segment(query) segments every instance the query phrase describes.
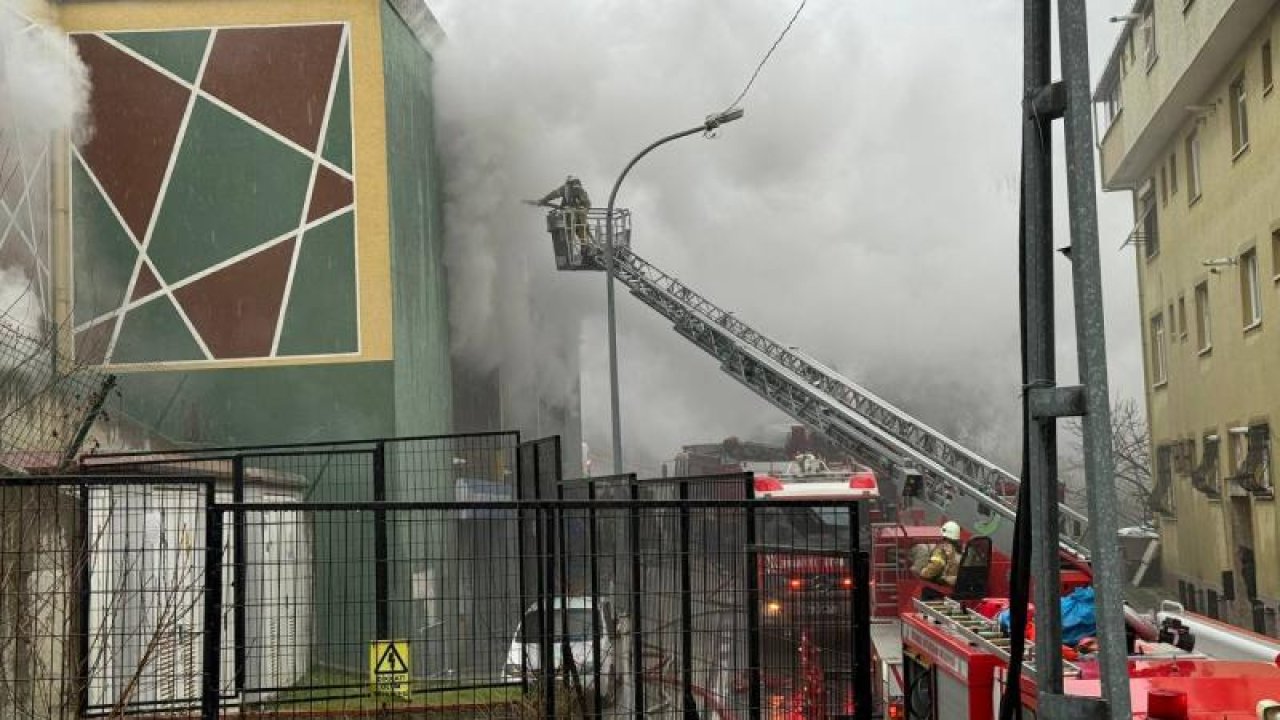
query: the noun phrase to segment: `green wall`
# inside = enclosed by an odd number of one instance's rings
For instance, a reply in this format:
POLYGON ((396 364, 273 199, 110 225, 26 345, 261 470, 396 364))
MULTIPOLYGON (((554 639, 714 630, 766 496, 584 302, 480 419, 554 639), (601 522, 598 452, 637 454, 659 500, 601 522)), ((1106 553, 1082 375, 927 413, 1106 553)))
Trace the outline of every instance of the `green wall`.
POLYGON ((127 373, 119 376, 119 391, 108 408, 174 442, 212 445, 284 443, 387 436, 396 432, 392 415, 386 410, 394 393, 391 362, 207 370, 127 373))
POLYGON ((451 379, 447 301, 443 255, 442 189, 438 155, 435 146, 435 121, 431 79, 434 60, 394 9, 386 3, 382 5, 388 160, 390 187, 390 228, 394 301, 394 361, 396 427, 403 434, 432 434, 448 432, 451 424, 451 379))

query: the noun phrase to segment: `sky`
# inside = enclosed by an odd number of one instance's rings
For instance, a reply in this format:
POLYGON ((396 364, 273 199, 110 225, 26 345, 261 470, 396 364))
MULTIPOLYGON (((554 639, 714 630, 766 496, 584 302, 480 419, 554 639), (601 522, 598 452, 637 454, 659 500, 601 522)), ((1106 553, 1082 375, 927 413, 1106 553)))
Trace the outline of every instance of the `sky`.
MULTIPOLYGON (((1022 4, 1013 0, 901 0, 870 2, 811 0, 741 105, 747 114, 709 140, 697 135, 659 149, 637 166, 620 191, 619 205, 634 212, 633 250, 769 336, 802 349, 886 399, 1007 467, 1016 467, 1019 429, 1017 246, 1022 4)), ((556 273, 541 213, 519 201, 540 196, 571 174, 581 177, 599 207, 625 163, 653 139, 694 125, 732 101, 797 5, 783 0, 566 0, 548 4, 519 0, 429 0, 449 39, 436 53, 439 139, 445 161, 453 331, 460 362, 497 365, 534 395, 560 392, 565 375, 578 372, 570 347, 579 349, 584 432, 597 466, 608 466, 609 426, 603 278, 599 273, 556 273)), ((672 331, 668 322, 619 288, 618 319, 624 454, 628 468, 653 473, 685 444, 741 437, 777 440, 791 420, 721 373, 714 361, 672 331)), ((1133 221, 1128 193, 1098 195, 1112 397, 1142 399, 1142 362, 1133 249, 1121 247, 1133 221)), ((1090 0, 1091 70, 1096 79, 1121 27, 1106 18, 1128 10, 1129 0, 1090 0)), ((1076 380, 1069 262, 1057 261, 1060 384, 1076 380)), ((1058 246, 1068 244, 1064 194, 1056 206, 1058 246)))

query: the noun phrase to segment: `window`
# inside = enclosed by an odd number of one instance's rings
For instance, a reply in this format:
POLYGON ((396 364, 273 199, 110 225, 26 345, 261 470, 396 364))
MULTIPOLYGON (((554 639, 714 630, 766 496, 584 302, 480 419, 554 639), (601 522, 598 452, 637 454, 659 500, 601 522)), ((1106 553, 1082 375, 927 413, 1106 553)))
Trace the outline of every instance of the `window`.
POLYGON ((1239 264, 1240 270, 1241 298, 1243 313, 1243 322, 1246 329, 1256 326, 1262 319, 1261 291, 1258 274, 1258 261, 1256 249, 1250 249, 1241 256, 1239 264))
POLYGON ((1218 436, 1214 434, 1208 434, 1203 437, 1202 455, 1200 461, 1191 472, 1192 485, 1197 490, 1212 498, 1219 498, 1221 493, 1218 477, 1218 436))
POLYGON ((1167 382, 1166 347, 1166 337, 1163 314, 1157 314, 1151 320, 1150 342, 1151 346, 1151 371, 1152 385, 1158 387, 1163 385, 1167 382))
POLYGON ((1212 347, 1211 320, 1208 287, 1208 282, 1202 282, 1195 287, 1195 298, 1197 326, 1197 339, 1199 352, 1204 353, 1208 352, 1212 347))
POLYGON ((1159 241, 1158 222, 1154 189, 1149 189, 1142 197, 1141 241, 1144 245, 1146 255, 1149 259, 1159 253, 1159 241))
POLYGON ((1175 150, 1169 157, 1169 187, 1170 195, 1176 195, 1178 190, 1178 180, 1176 159, 1177 155, 1175 150))
POLYGON ((1170 340, 1175 340, 1179 334, 1179 330, 1177 322, 1177 318, 1174 312, 1174 304, 1171 300, 1167 309, 1166 317, 1169 327, 1170 340))
POLYGON ((1233 147, 1233 153, 1237 155, 1247 149, 1249 142, 1247 111, 1247 96, 1245 86, 1245 76, 1241 72, 1231 84, 1229 91, 1233 147))
POLYGON ((1272 51, 1271 41, 1269 40, 1262 45, 1261 52, 1261 68, 1264 93, 1269 92, 1273 86, 1273 74, 1272 51))
POLYGON ((1160 188, 1161 202, 1162 206, 1167 205, 1168 197, 1167 168, 1162 165, 1160 171, 1160 188))
POLYGON ((1110 127, 1121 113, 1123 109, 1120 84, 1118 80, 1114 79, 1103 95, 1104 120, 1105 126, 1104 131, 1110 127))
POLYGON ((1189 204, 1195 202, 1201 194, 1200 159, 1200 142, 1197 130, 1193 130, 1187 138, 1185 144, 1188 200, 1189 204))
POLYGON ((1156 447, 1155 482, 1149 500, 1152 511, 1169 516, 1174 516, 1174 505, 1172 461, 1172 446, 1166 444, 1156 447))
POLYGON ((1149 3, 1143 13, 1142 28, 1143 43, 1146 66, 1149 71, 1156 61, 1158 57, 1156 46, 1156 33, 1154 13, 1155 1, 1149 3))
POLYGON ((1179 295, 1177 302, 1177 322, 1179 333, 1179 342, 1185 342, 1188 336, 1188 328, 1187 324, 1185 296, 1179 295))
POLYGON ((1273 270, 1273 279, 1280 282, 1280 228, 1272 230, 1272 248, 1273 270))
POLYGON ((1241 487, 1253 493, 1270 495, 1272 491, 1270 476, 1271 444, 1269 425, 1264 422, 1246 427, 1230 428, 1234 474, 1231 479, 1241 487))

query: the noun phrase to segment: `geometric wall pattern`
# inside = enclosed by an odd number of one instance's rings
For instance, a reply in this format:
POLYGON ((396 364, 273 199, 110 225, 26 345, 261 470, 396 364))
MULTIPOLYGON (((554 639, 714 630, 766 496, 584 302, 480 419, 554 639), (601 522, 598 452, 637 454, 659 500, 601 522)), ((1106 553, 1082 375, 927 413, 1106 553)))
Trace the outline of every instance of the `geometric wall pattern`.
POLYGON ((332 24, 79 34, 71 36, 91 74, 92 140, 73 153, 71 172, 73 285, 77 359, 85 363, 114 365, 347 354, 359 352, 349 33, 347 24, 332 24))

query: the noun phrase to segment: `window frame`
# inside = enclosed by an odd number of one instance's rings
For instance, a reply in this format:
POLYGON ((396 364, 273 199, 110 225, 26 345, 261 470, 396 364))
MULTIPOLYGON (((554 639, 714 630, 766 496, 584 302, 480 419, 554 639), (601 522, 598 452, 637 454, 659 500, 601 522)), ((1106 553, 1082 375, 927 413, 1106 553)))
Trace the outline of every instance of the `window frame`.
POLYGON ((1260 50, 1261 70, 1263 85, 1262 93, 1264 97, 1270 94, 1273 88, 1274 81, 1273 53, 1271 40, 1269 38, 1263 42, 1260 50))
POLYGON ((1187 182, 1188 196, 1188 204, 1192 205, 1202 197, 1202 179, 1200 170, 1201 148, 1198 128, 1193 128, 1187 137, 1185 142, 1187 182))
POLYGON ((1247 112, 1247 96, 1246 75, 1242 69, 1229 85, 1228 92, 1230 107, 1230 118, 1231 122, 1233 159, 1238 158, 1249 149, 1249 126, 1247 112))
POLYGON ((1194 294, 1196 308, 1198 353, 1202 356, 1212 352, 1212 320, 1208 280, 1203 280, 1195 286, 1194 294))
POLYGON ((1156 64, 1159 58, 1157 46, 1157 37, 1154 8, 1155 4, 1154 0, 1148 3, 1142 14, 1141 29, 1143 34, 1144 50, 1144 55, 1146 70, 1148 74, 1156 64))
POLYGON ((1158 256, 1160 249, 1158 208, 1156 198, 1156 191, 1153 181, 1149 190, 1140 196, 1140 202, 1143 210, 1140 222, 1142 230, 1143 245, 1145 257, 1150 260, 1158 256))
POLYGON ((1241 296, 1242 308, 1242 318, 1246 332, 1261 325, 1263 317, 1261 282, 1259 276, 1259 261, 1256 247, 1251 247, 1241 253, 1239 260, 1241 296))
POLYGON ((1177 300, 1177 322, 1179 329, 1178 337, 1180 343, 1186 341, 1189 336, 1186 317, 1186 309, 1185 294, 1179 293, 1177 300))
POLYGON ((1150 322, 1150 333, 1152 373, 1152 389, 1158 389, 1168 385, 1167 329, 1165 323, 1162 310, 1151 317, 1150 322))
POLYGON ((1280 283, 1280 226, 1275 226, 1271 231, 1271 244, 1273 264, 1273 283, 1280 283))

